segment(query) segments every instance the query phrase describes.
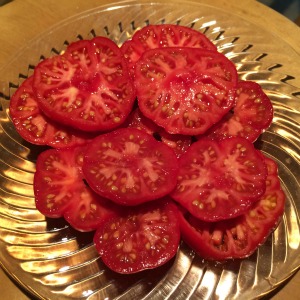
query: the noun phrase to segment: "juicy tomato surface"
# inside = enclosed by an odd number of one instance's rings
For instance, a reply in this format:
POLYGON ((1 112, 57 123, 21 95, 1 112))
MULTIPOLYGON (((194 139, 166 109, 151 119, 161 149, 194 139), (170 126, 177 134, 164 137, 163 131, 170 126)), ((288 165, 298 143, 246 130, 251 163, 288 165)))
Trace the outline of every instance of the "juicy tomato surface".
POLYGON ((161 24, 159 25, 150 25, 142 28, 134 33, 132 39, 128 40, 121 46, 121 50, 124 54, 130 70, 133 70, 137 61, 144 52, 150 49, 160 48, 167 47, 180 47, 199 48, 217 51, 216 46, 202 33, 198 31, 188 27, 176 25, 168 24, 161 24))
POLYGON ((64 54, 45 59, 36 66, 34 73, 34 80, 33 85, 38 101, 40 107, 44 113, 56 121, 69 126, 86 131, 104 131, 112 129, 122 124, 131 111, 135 97, 135 93, 133 83, 130 79, 125 61, 119 48, 113 41, 103 37, 97 37, 91 40, 84 40, 75 42, 69 45, 64 54))
POLYGON ((168 199, 160 199, 155 201, 137 206, 125 211, 121 216, 112 219, 105 224, 99 227, 94 237, 94 243, 104 263, 112 270, 119 273, 135 273, 147 269, 151 269, 160 266, 164 264, 175 256, 178 249, 180 238, 180 233, 178 217, 178 210, 175 204, 168 199))
POLYGON ((88 145, 83 164, 83 170, 85 178, 89 185, 100 195, 117 203, 125 205, 135 205, 147 201, 153 200, 165 196, 175 188, 178 169, 178 161, 174 151, 145 132, 135 128, 122 128, 112 132, 100 135, 94 139, 88 145))
POLYGON ((10 99, 10 115, 17 131, 24 140, 33 144, 40 145, 47 145, 56 148, 63 148, 86 143, 92 137, 85 133, 74 130, 56 123, 45 116, 39 108, 35 94, 32 87, 33 82, 33 78, 31 75, 29 78, 25 79, 10 99))
POLYGON ((208 131, 205 135, 215 139, 220 139, 232 136, 240 136, 245 138, 252 142, 254 142, 260 135, 265 130, 270 126, 273 118, 273 107, 270 99, 264 92, 259 84, 249 81, 241 81, 238 83, 237 90, 236 103, 231 112, 230 112, 219 122, 210 129, 208 131))
POLYGON ((192 137, 187 135, 171 134, 167 132, 161 127, 157 125, 151 120, 145 117, 138 108, 131 112, 129 117, 125 123, 125 126, 131 128, 136 128, 154 136, 156 139, 161 141, 168 146, 173 149, 177 157, 179 157, 188 149, 192 142, 192 137))
POLYGON ((265 162, 268 167, 267 185, 265 193, 258 201, 254 203, 250 210, 244 214, 235 218, 216 222, 208 222, 202 221, 189 214, 182 211, 179 215, 182 239, 188 244, 202 257, 206 259, 220 261, 235 258, 244 258, 249 256, 262 244, 263 244, 269 235, 277 226, 284 211, 285 201, 285 196, 280 185, 280 181, 278 176, 276 163, 268 157, 265 162))
POLYGON ((45 216, 54 218, 63 217, 76 229, 82 231, 89 231, 95 229, 108 218, 116 215, 117 213, 115 206, 95 193, 84 183, 83 179, 82 170, 83 154, 85 150, 85 145, 66 149, 50 149, 43 152, 39 155, 36 165, 36 172, 34 178, 34 189, 36 205, 37 209, 45 216))
POLYGON ((179 159, 179 169, 177 187, 170 195, 193 215, 200 219, 207 221, 215 221, 225 219, 232 218, 241 214, 248 210, 251 205, 260 198, 265 191, 267 171, 262 155, 254 147, 252 143, 243 138, 237 137, 233 137, 219 142, 207 139, 202 139, 192 144, 188 150, 179 159))
POLYGON ((136 65, 135 72, 135 83, 139 107, 143 114, 170 133, 175 134, 197 135, 203 133, 214 124, 218 122, 234 105, 237 80, 237 72, 235 66, 223 55, 214 51, 192 48, 161 48, 146 51, 139 60, 136 65))

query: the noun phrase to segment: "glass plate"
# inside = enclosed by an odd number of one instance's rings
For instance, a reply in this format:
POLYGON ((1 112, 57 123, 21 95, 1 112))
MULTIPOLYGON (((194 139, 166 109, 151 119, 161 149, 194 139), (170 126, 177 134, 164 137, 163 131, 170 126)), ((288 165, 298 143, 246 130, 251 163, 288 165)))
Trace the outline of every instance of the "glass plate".
POLYGON ((299 55, 270 32, 246 21, 231 12, 198 3, 185 1, 173 3, 119 2, 108 6, 101 6, 64 21, 29 43, 1 70, 0 97, 1 105, 0 116, 1 120, 0 135, 1 142, 0 189, 0 259, 2 267, 20 284, 36 297, 43 299, 190 299, 247 299, 261 297, 271 291, 293 274, 299 266, 300 260, 299 198, 300 194, 300 155, 300 108, 300 90, 299 55), (107 269, 102 263, 92 243, 92 233, 78 233, 61 220, 46 219, 35 209, 32 185, 36 156, 44 149, 27 144, 16 132, 8 116, 8 109, 10 96, 27 76, 31 75, 35 66, 41 59, 62 52, 67 44, 78 39, 89 39, 96 35, 105 35, 120 44, 131 36, 138 29, 146 24, 169 23, 186 25, 205 33, 217 46, 219 51, 225 54, 235 63, 241 78, 259 82, 273 102, 275 110, 274 120, 269 130, 264 133, 256 144, 265 154, 270 156, 279 164, 279 173, 287 199, 285 213, 277 229, 259 249, 249 258, 222 264, 208 263, 192 252, 183 242, 175 259, 160 268, 143 272, 135 275, 118 275, 107 269))

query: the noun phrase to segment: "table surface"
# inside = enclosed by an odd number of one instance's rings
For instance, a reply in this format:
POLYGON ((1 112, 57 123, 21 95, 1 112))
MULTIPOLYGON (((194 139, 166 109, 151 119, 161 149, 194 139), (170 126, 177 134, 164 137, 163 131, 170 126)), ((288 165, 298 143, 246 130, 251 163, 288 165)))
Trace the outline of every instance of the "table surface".
MULTIPOLYGON (((58 22, 73 15, 109 2, 104 0, 47 0, 40 1, 34 0, 15 0, 0 7, 0 67, 6 64, 16 51, 29 41, 58 22)), ((233 11, 241 17, 258 25, 259 26, 266 27, 275 34, 282 40, 289 44, 300 55, 300 28, 292 22, 283 16, 260 3, 253 0, 245 0, 241 1, 231 0, 201 0, 201 3, 205 3, 218 6, 233 11)), ((0 291, 1 299, 20 300, 30 299, 30 295, 18 287, 6 274, 0 267, 0 291)), ((274 300, 278 300, 283 298, 292 300, 299 299, 300 285, 300 272, 298 272, 287 282, 268 297, 274 300)))

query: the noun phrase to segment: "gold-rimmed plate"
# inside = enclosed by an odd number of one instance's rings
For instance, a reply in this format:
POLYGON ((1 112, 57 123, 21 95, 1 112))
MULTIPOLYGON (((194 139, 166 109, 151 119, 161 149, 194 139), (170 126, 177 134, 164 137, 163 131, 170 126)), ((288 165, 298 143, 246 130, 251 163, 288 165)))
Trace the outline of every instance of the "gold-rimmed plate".
POLYGON ((300 262, 300 230, 299 226, 300 186, 300 133, 300 57, 289 46, 266 30, 215 7, 194 2, 183 1, 170 3, 122 2, 98 7, 78 15, 58 24, 29 43, 1 70, 0 97, 1 104, 0 117, 1 122, 0 133, 0 261, 5 270, 28 291, 40 299, 230 299, 247 299, 258 298, 270 292, 288 278, 298 269, 300 262), (92 243, 92 234, 78 232, 69 227, 64 221, 47 219, 35 209, 32 185, 36 156, 44 149, 26 143, 16 132, 10 120, 8 110, 10 97, 22 81, 32 73, 36 64, 43 58, 60 53, 69 43, 78 39, 88 39, 98 35, 107 36, 120 44, 130 37, 138 29, 149 24, 168 23, 189 26, 206 34, 217 46, 219 51, 223 53, 235 63, 241 79, 253 80, 259 83, 272 100, 275 110, 273 123, 255 145, 278 163, 282 185, 287 197, 285 213, 277 229, 261 247, 249 258, 230 262, 225 264, 209 263, 194 254, 190 248, 182 243, 176 258, 163 267, 133 275, 119 275, 107 269, 102 263, 92 243))

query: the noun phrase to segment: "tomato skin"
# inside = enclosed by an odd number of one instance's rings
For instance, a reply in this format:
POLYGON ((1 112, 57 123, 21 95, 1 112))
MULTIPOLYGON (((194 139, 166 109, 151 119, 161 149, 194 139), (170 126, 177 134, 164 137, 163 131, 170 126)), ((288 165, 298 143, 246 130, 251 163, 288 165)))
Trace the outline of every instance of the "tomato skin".
POLYGON ((90 231, 94 230, 102 223, 108 219, 118 214, 118 209, 114 204, 95 193, 83 182, 82 165, 83 157, 85 150, 85 146, 78 146, 66 149, 50 149, 43 152, 39 155, 36 165, 36 172, 34 178, 34 191, 36 204, 36 208, 44 215, 51 218, 55 218, 64 217, 67 222, 74 228, 80 231, 90 231))
POLYGON ((178 249, 180 238, 180 232, 178 218, 178 210, 176 205, 168 198, 164 198, 127 209, 125 209, 122 215, 112 219, 98 228, 94 237, 94 241, 96 248, 105 264, 113 271, 124 274, 136 273, 147 269, 151 269, 163 265, 175 256, 178 249))
POLYGON ((280 221, 280 219, 284 212, 285 200, 285 196, 281 188, 276 166, 275 162, 268 158, 264 159, 268 167, 268 171, 267 182, 267 186, 265 194, 244 214, 235 218, 216 222, 208 222, 202 221, 188 214, 183 209, 179 215, 181 234, 184 241, 189 245, 202 257, 209 260, 216 260, 220 261, 238 258, 244 258, 250 256, 259 246, 263 244, 269 235, 276 227, 280 221), (274 173, 270 170, 276 170, 274 173))
POLYGON ((205 221, 218 221, 224 219, 232 218, 244 213, 256 201, 262 196, 265 191, 265 184, 267 173, 266 166, 260 152, 254 148, 252 143, 243 138, 237 137, 233 137, 219 142, 204 138, 192 144, 188 150, 179 159, 179 171, 176 189, 170 195, 190 212, 194 216, 205 221))
POLYGON ((271 101, 267 95, 265 94, 260 85, 255 82, 249 81, 239 81, 237 87, 236 105, 233 108, 233 112, 229 112, 222 120, 210 128, 204 135, 218 140, 232 136, 240 136, 245 138, 252 142, 254 142, 271 124, 273 117, 273 107, 271 101))
POLYGON ((119 48, 113 41, 103 37, 97 37, 91 40, 78 41, 70 44, 63 55, 58 55, 44 60, 36 66, 34 73, 34 78, 33 87, 38 99, 39 106, 46 115, 60 123, 65 124, 74 128, 90 132, 105 131, 113 129, 121 125, 129 114, 132 108, 135 97, 135 91, 132 80, 130 80, 126 63, 119 48))
POLYGON ((207 49, 210 50, 217 51, 216 47, 205 35, 198 31, 184 26, 168 24, 160 24, 158 25, 151 25, 142 28, 134 33, 132 39, 128 40, 121 46, 121 50, 123 53, 129 67, 132 71, 132 75, 134 75, 133 69, 134 71, 135 64, 144 52, 150 49, 169 47, 183 47, 207 49))
POLYGON ((206 132, 211 126, 219 121, 234 105, 237 80, 237 72, 235 66, 223 55, 218 52, 194 48, 161 48, 146 51, 138 61, 135 68, 135 83, 139 107, 143 114, 170 133, 174 134, 197 135, 206 132))
POLYGON ((86 143, 86 142, 93 137, 86 133, 80 132, 56 123, 52 120, 46 117, 39 108, 35 94, 32 87, 33 81, 33 76, 28 77, 30 78, 25 79, 11 98, 10 103, 10 115, 17 131, 23 139, 30 143, 38 145, 47 145, 56 148, 65 148, 86 143))
POLYGON ((151 201, 164 196, 174 189, 176 182, 176 176, 178 172, 178 162, 174 151, 162 143, 156 140, 150 135, 140 130, 133 128, 121 128, 114 131, 99 136, 89 143, 84 159, 83 168, 83 172, 86 180, 92 189, 100 195, 122 205, 136 205, 147 201, 151 201))

